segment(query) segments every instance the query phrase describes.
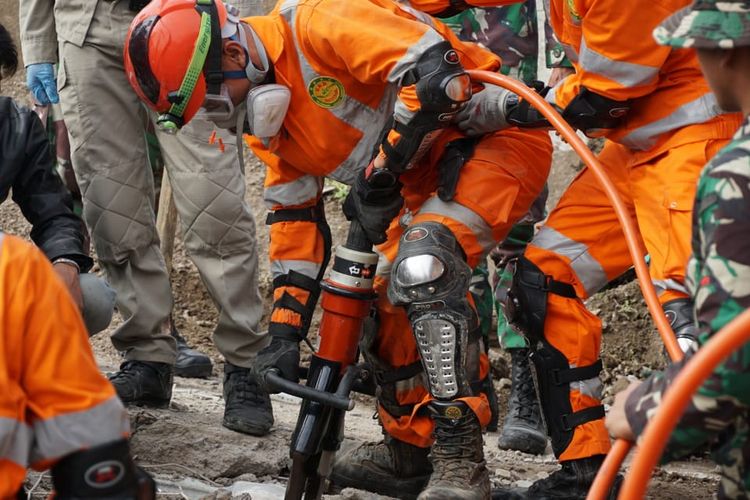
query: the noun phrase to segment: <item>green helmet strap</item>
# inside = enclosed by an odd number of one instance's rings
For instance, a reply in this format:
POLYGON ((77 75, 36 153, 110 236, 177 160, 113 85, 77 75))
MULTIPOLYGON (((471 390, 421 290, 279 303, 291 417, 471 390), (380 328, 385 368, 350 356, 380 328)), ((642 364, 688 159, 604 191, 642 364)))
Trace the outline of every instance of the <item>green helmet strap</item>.
MULTIPOLYGON (((168 99, 171 103, 170 110, 158 117, 157 124, 165 131, 175 133, 183 124, 183 114, 191 98, 210 52, 214 56, 216 52, 212 46, 213 31, 219 32, 219 20, 213 0, 197 0, 197 8, 200 13, 200 27, 198 37, 186 73, 178 90, 169 94, 168 99)), ((221 64, 219 53, 218 65, 221 64)), ((217 43, 219 50, 221 44, 217 43)), ((212 65, 217 64, 213 60, 212 65)))

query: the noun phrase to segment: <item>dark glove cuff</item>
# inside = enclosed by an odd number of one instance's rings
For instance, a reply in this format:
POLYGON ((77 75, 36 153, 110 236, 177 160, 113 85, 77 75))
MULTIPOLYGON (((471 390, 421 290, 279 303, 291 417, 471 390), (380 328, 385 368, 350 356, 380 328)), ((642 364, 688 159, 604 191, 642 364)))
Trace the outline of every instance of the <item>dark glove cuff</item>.
POLYGON ((298 328, 288 324, 271 322, 269 325, 268 332, 272 339, 278 339, 297 343, 303 341, 307 336, 298 328))
POLYGON ((400 195, 402 183, 397 181, 393 185, 385 187, 376 187, 370 184, 365 176, 365 170, 363 170, 357 178, 354 188, 354 192, 358 196, 361 203, 368 205, 379 205, 392 200, 400 195))

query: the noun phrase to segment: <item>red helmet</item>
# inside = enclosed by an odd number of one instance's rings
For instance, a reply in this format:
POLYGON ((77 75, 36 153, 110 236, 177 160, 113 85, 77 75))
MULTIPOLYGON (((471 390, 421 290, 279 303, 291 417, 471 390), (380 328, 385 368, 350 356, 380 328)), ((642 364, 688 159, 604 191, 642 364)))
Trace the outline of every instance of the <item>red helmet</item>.
POLYGON ((137 14, 130 26, 125 43, 124 54, 125 69, 129 82, 139 97, 152 109, 160 113, 158 124, 165 130, 175 132, 192 118, 203 104, 207 92, 218 94, 223 77, 221 70, 221 30, 227 22, 227 8, 221 0, 153 0, 137 14))

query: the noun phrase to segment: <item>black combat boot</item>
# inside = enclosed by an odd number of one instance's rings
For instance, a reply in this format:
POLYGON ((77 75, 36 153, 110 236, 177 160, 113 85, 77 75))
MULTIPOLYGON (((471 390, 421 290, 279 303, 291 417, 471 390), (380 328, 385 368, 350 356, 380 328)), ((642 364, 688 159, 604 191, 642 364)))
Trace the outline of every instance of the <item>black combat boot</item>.
MULTIPOLYGON (((492 490, 492 500, 584 500, 604 459, 605 455, 596 455, 591 457, 561 462, 561 468, 543 479, 536 481, 528 489, 516 488, 503 488, 492 490)), ((616 498, 622 479, 619 475, 607 498, 612 499, 616 498)))
POLYGON ((266 390, 262 388, 257 374, 251 369, 236 366, 226 362, 223 389, 223 394, 225 401, 225 410, 223 420, 223 426, 234 431, 257 436, 265 436, 270 430, 274 422, 270 398, 266 390))
POLYGON ((171 365, 165 363, 130 360, 122 363, 119 371, 110 375, 109 380, 115 388, 118 396, 124 404, 157 408, 164 408, 169 406, 172 393, 173 370, 171 365))
POLYGON ((333 484, 342 488, 349 487, 366 490, 383 495, 406 499, 414 499, 428 482, 432 468, 428 459, 429 448, 421 448, 398 440, 386 434, 383 441, 364 443, 337 454, 330 478, 333 484))
POLYGON ((532 376, 528 349, 516 349, 508 349, 511 355, 511 392, 508 410, 498 442, 499 449, 515 450, 537 455, 543 454, 546 448, 547 437, 532 376))
POLYGON ((189 378, 208 378, 212 373, 212 363, 210 358, 206 355, 189 347, 186 341, 177 330, 172 322, 171 335, 175 338, 177 349, 177 355, 174 367, 174 375, 189 378))
POLYGON ((490 498, 490 480, 483 453, 482 431, 477 417, 467 405, 460 401, 432 401, 428 407, 435 421, 434 442, 429 457, 434 469, 427 486, 419 496, 417 500, 485 500, 490 498))

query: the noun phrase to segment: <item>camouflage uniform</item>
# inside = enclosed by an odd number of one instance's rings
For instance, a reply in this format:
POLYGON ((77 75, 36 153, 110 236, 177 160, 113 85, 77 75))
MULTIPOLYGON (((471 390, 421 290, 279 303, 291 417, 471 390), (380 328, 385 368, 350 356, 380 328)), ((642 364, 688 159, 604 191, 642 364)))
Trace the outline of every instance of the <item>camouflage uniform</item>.
MULTIPOLYGON (((453 17, 442 20, 462 39, 479 43, 501 57, 503 64, 500 72, 528 83, 537 80, 538 37, 537 0, 527 0, 524 2, 501 7, 469 9, 453 17)), ((546 64, 547 68, 572 67, 565 55, 562 45, 556 40, 549 24, 544 21, 546 64)))
MULTIPOLYGON (((746 117, 733 139, 704 169, 699 181, 693 215, 692 256, 688 264, 686 283, 695 302, 695 315, 701 335, 701 344, 750 306, 750 172, 750 117, 746 117)), ((750 342, 718 366, 698 390, 669 439, 662 460, 669 461, 686 455, 706 443, 714 442, 713 457, 721 469, 722 477, 718 498, 750 499, 750 342)), ((680 47, 731 48, 735 46, 750 46, 750 2, 713 1, 703 0, 669 18, 653 32, 659 43, 680 47)), ((691 351, 683 361, 647 379, 631 393, 626 403, 627 418, 636 435, 640 435, 649 419, 656 411, 662 396, 682 367, 693 356, 691 351)))
MULTIPOLYGON (((750 118, 747 118, 732 142, 711 161, 701 175, 696 196, 693 226, 693 255, 688 265, 687 285, 695 301, 695 312, 703 343, 713 334, 750 306, 750 238, 746 237, 750 232, 750 118)), ((718 436, 719 446, 714 452, 714 459, 722 468, 721 490, 726 498, 747 498, 750 490, 750 438, 748 426, 750 407, 750 342, 717 368, 698 390, 669 440, 663 459, 667 461, 684 456, 718 436)), ((656 374, 645 381, 628 398, 626 410, 630 424, 636 434, 640 434, 657 407, 664 393, 692 353, 681 362, 671 366, 663 373, 656 374)))

